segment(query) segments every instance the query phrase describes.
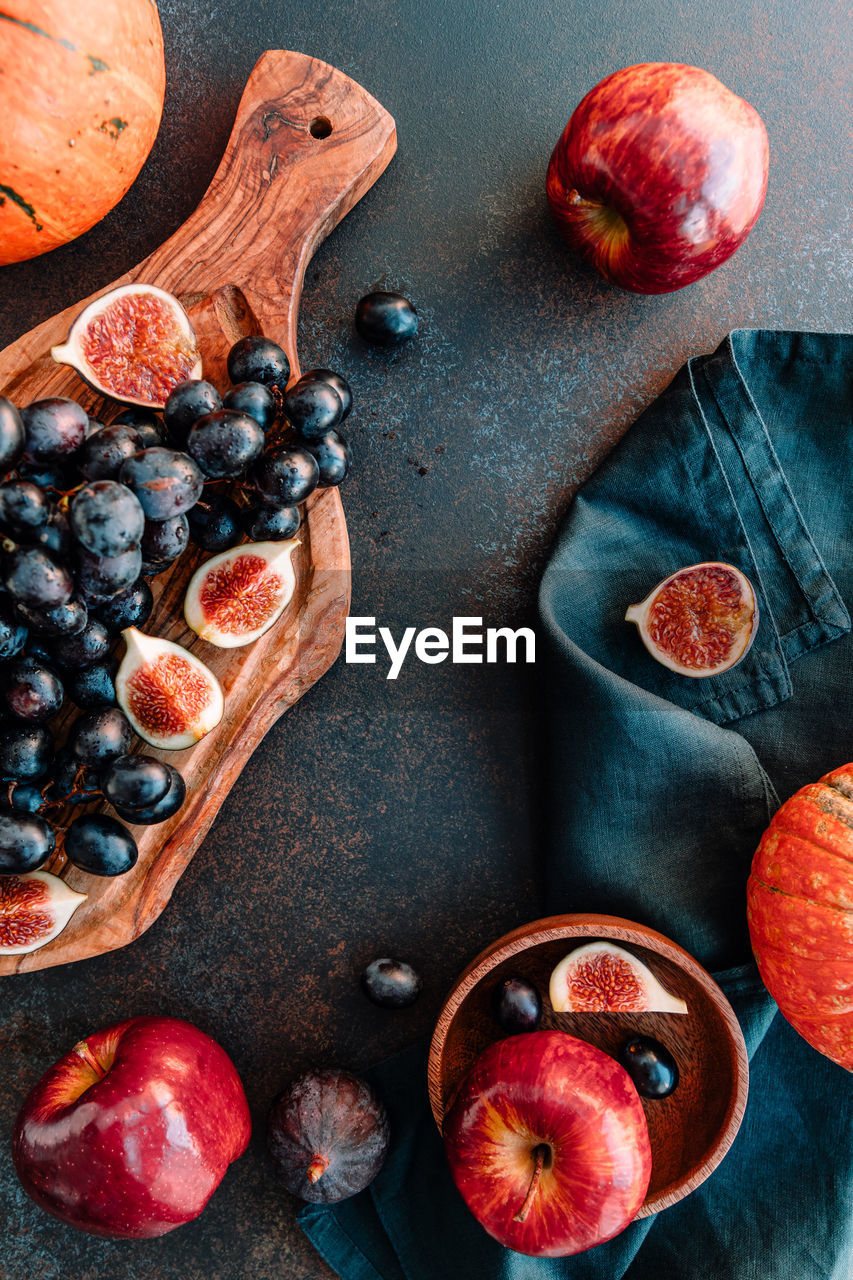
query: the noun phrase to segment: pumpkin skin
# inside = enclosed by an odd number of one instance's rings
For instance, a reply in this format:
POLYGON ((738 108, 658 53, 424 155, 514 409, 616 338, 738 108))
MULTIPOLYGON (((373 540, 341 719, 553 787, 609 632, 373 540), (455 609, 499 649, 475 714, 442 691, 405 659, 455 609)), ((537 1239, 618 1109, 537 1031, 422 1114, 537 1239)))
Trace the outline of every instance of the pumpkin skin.
POLYGON ((809 1044, 838 1064, 853 1072, 853 763, 825 775, 818 783, 806 785, 778 809, 755 853, 747 889, 747 914, 752 946, 761 977, 783 1015, 809 1044))
POLYGON ((0 266, 31 258, 78 237, 105 216, 129 189, 152 147, 161 119, 165 87, 164 48, 155 0, 102 0, 69 4, 66 0, 6 0, 0 12, 0 51, 2 55, 0 98, 3 126, 0 132, 0 266))

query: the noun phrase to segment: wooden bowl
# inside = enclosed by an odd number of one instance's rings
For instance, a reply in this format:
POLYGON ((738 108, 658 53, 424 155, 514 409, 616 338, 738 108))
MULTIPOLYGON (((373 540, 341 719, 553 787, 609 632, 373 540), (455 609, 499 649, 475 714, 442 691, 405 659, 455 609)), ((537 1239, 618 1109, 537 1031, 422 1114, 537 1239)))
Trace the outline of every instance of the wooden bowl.
POLYGON ((617 917, 578 914, 549 917, 521 927, 497 940, 472 961, 453 988, 438 1019, 429 1054, 428 1083, 431 1106, 439 1130, 461 1082, 483 1049, 505 1035, 491 1015, 492 991, 503 978, 515 974, 535 983, 543 998, 542 1028, 564 1030, 615 1056, 620 1044, 632 1034, 651 1035, 670 1049, 679 1066, 680 1082, 673 1094, 662 1100, 643 1100, 652 1149, 652 1172, 648 1193, 637 1217, 646 1217, 680 1201, 703 1182, 720 1163, 737 1134, 746 1106, 749 1072, 747 1052, 738 1021, 726 997, 707 972, 683 949, 650 928, 617 917), (667 990, 687 1001, 688 1014, 639 1013, 585 1014, 554 1013, 547 995, 552 968, 576 945, 595 939, 613 940, 644 961, 667 990))

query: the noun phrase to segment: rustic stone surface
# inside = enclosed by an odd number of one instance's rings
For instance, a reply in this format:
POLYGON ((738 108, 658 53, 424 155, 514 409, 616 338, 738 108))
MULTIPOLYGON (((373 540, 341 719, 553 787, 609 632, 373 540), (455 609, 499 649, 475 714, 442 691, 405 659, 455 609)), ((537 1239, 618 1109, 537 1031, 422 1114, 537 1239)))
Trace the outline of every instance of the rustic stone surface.
MULTIPOLYGON (((341 68, 374 94, 398 121, 399 153, 386 174, 320 250, 307 276, 299 343, 303 363, 336 366, 351 376, 357 403, 349 426, 357 467, 343 494, 352 546, 354 608, 399 631, 405 625, 448 625, 453 614, 481 614, 492 625, 530 618, 539 568, 571 492, 690 353, 711 349, 734 326, 830 329, 848 328, 852 268, 847 223, 849 90, 843 4, 822 0, 809 8, 779 0, 758 8, 724 0, 712 10, 661 0, 618 0, 608 5, 501 5, 475 0, 426 7, 415 0, 330 1, 318 9, 284 0, 194 6, 161 0, 169 79, 164 124, 151 159, 127 199, 98 228, 50 257, 0 271, 0 346, 145 257, 187 218, 220 160, 247 75, 263 48, 281 46, 307 51, 341 68), (544 210, 544 173, 550 151, 574 104, 602 75, 639 58, 676 58, 707 67, 759 108, 771 138, 771 176, 766 208, 747 245, 715 274, 681 293, 651 300, 619 293, 567 258, 544 210), (422 315, 419 339, 396 354, 366 349, 351 332, 356 298, 376 284, 408 293, 422 315)), ((538 801, 534 683, 527 668, 406 667, 396 683, 384 680, 384 667, 338 665, 268 735, 239 780, 160 920, 131 948, 73 966, 3 979, 0 1021, 0 1275, 3 1280, 319 1280, 331 1273, 302 1239, 263 1152, 263 1119, 269 1099, 292 1073, 316 1060, 358 1068, 429 1030, 445 993, 467 960, 494 937, 542 912, 536 876, 538 801), (40 1214, 18 1188, 7 1153, 13 1117, 30 1083, 82 1034, 133 1012, 185 1015, 223 1041, 246 1080, 257 1128, 250 1152, 230 1173, 201 1220, 156 1243, 112 1244, 73 1233, 40 1214), (356 987, 361 964, 380 952, 402 954, 425 972, 425 992, 412 1010, 391 1014, 368 1005, 356 987)))

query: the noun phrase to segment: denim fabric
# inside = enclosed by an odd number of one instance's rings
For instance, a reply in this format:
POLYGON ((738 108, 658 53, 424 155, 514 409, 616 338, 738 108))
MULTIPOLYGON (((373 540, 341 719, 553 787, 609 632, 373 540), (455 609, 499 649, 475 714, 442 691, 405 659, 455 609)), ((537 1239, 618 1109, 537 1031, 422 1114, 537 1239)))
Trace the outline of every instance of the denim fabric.
POLYGON ((568 1260, 529 1259, 501 1248, 474 1222, 454 1189, 425 1099, 425 1049, 418 1047, 376 1069, 374 1078, 389 1105, 395 1141, 384 1171, 367 1192, 338 1206, 306 1208, 299 1222, 323 1255, 345 1280, 769 1280, 851 1280, 853 1276, 853 1084, 849 1075, 808 1047, 779 1015, 750 962, 743 895, 752 852, 775 807, 798 787, 853 757, 853 639, 847 605, 853 598, 853 512, 848 493, 853 467, 853 337, 836 335, 737 331, 711 356, 692 360, 632 429, 574 502, 543 579, 539 604, 548 653, 544 665, 550 834, 546 860, 548 911, 604 911, 642 921, 669 935, 715 972, 741 1020, 751 1059, 751 1092, 741 1132, 717 1172, 681 1204, 632 1226, 610 1243, 568 1260), (624 617, 625 607, 682 564, 719 559, 738 565, 757 589, 761 626, 745 661, 727 673, 696 682, 680 678, 653 661, 624 617))

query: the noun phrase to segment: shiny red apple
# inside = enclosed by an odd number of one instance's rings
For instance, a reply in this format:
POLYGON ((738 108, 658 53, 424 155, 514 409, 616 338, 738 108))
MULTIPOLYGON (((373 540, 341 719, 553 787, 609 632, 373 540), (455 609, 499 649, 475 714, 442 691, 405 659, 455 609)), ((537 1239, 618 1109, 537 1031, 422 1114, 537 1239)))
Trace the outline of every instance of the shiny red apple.
POLYGON ((645 1198, 651 1171, 650 1141, 642 1104, 628 1074, 614 1060, 590 1044, 558 1031, 544 1030, 497 1041, 482 1053, 460 1088, 443 1126, 445 1149, 455 1183, 471 1211, 490 1234, 506 1247, 534 1256, 557 1257, 578 1253, 614 1237, 634 1219, 645 1198))
POLYGON ((230 1163, 244 1152, 250 1136, 250 1118, 244 1090, 232 1061, 214 1040, 187 1022, 167 1017, 136 1017, 84 1038, 40 1079, 24 1102, 13 1132, 13 1159, 22 1184, 40 1206, 67 1223, 96 1235, 136 1238, 159 1236, 194 1218, 202 1211, 230 1163))
POLYGON ((560 233, 607 279, 628 290, 651 294, 668 292, 694 282, 725 262, 744 242, 762 210, 767 186, 769 156, 767 132, 756 110, 709 73, 693 66, 669 63, 649 63, 623 68, 603 80, 585 96, 571 117, 551 157, 547 177, 547 199, 560 233))

